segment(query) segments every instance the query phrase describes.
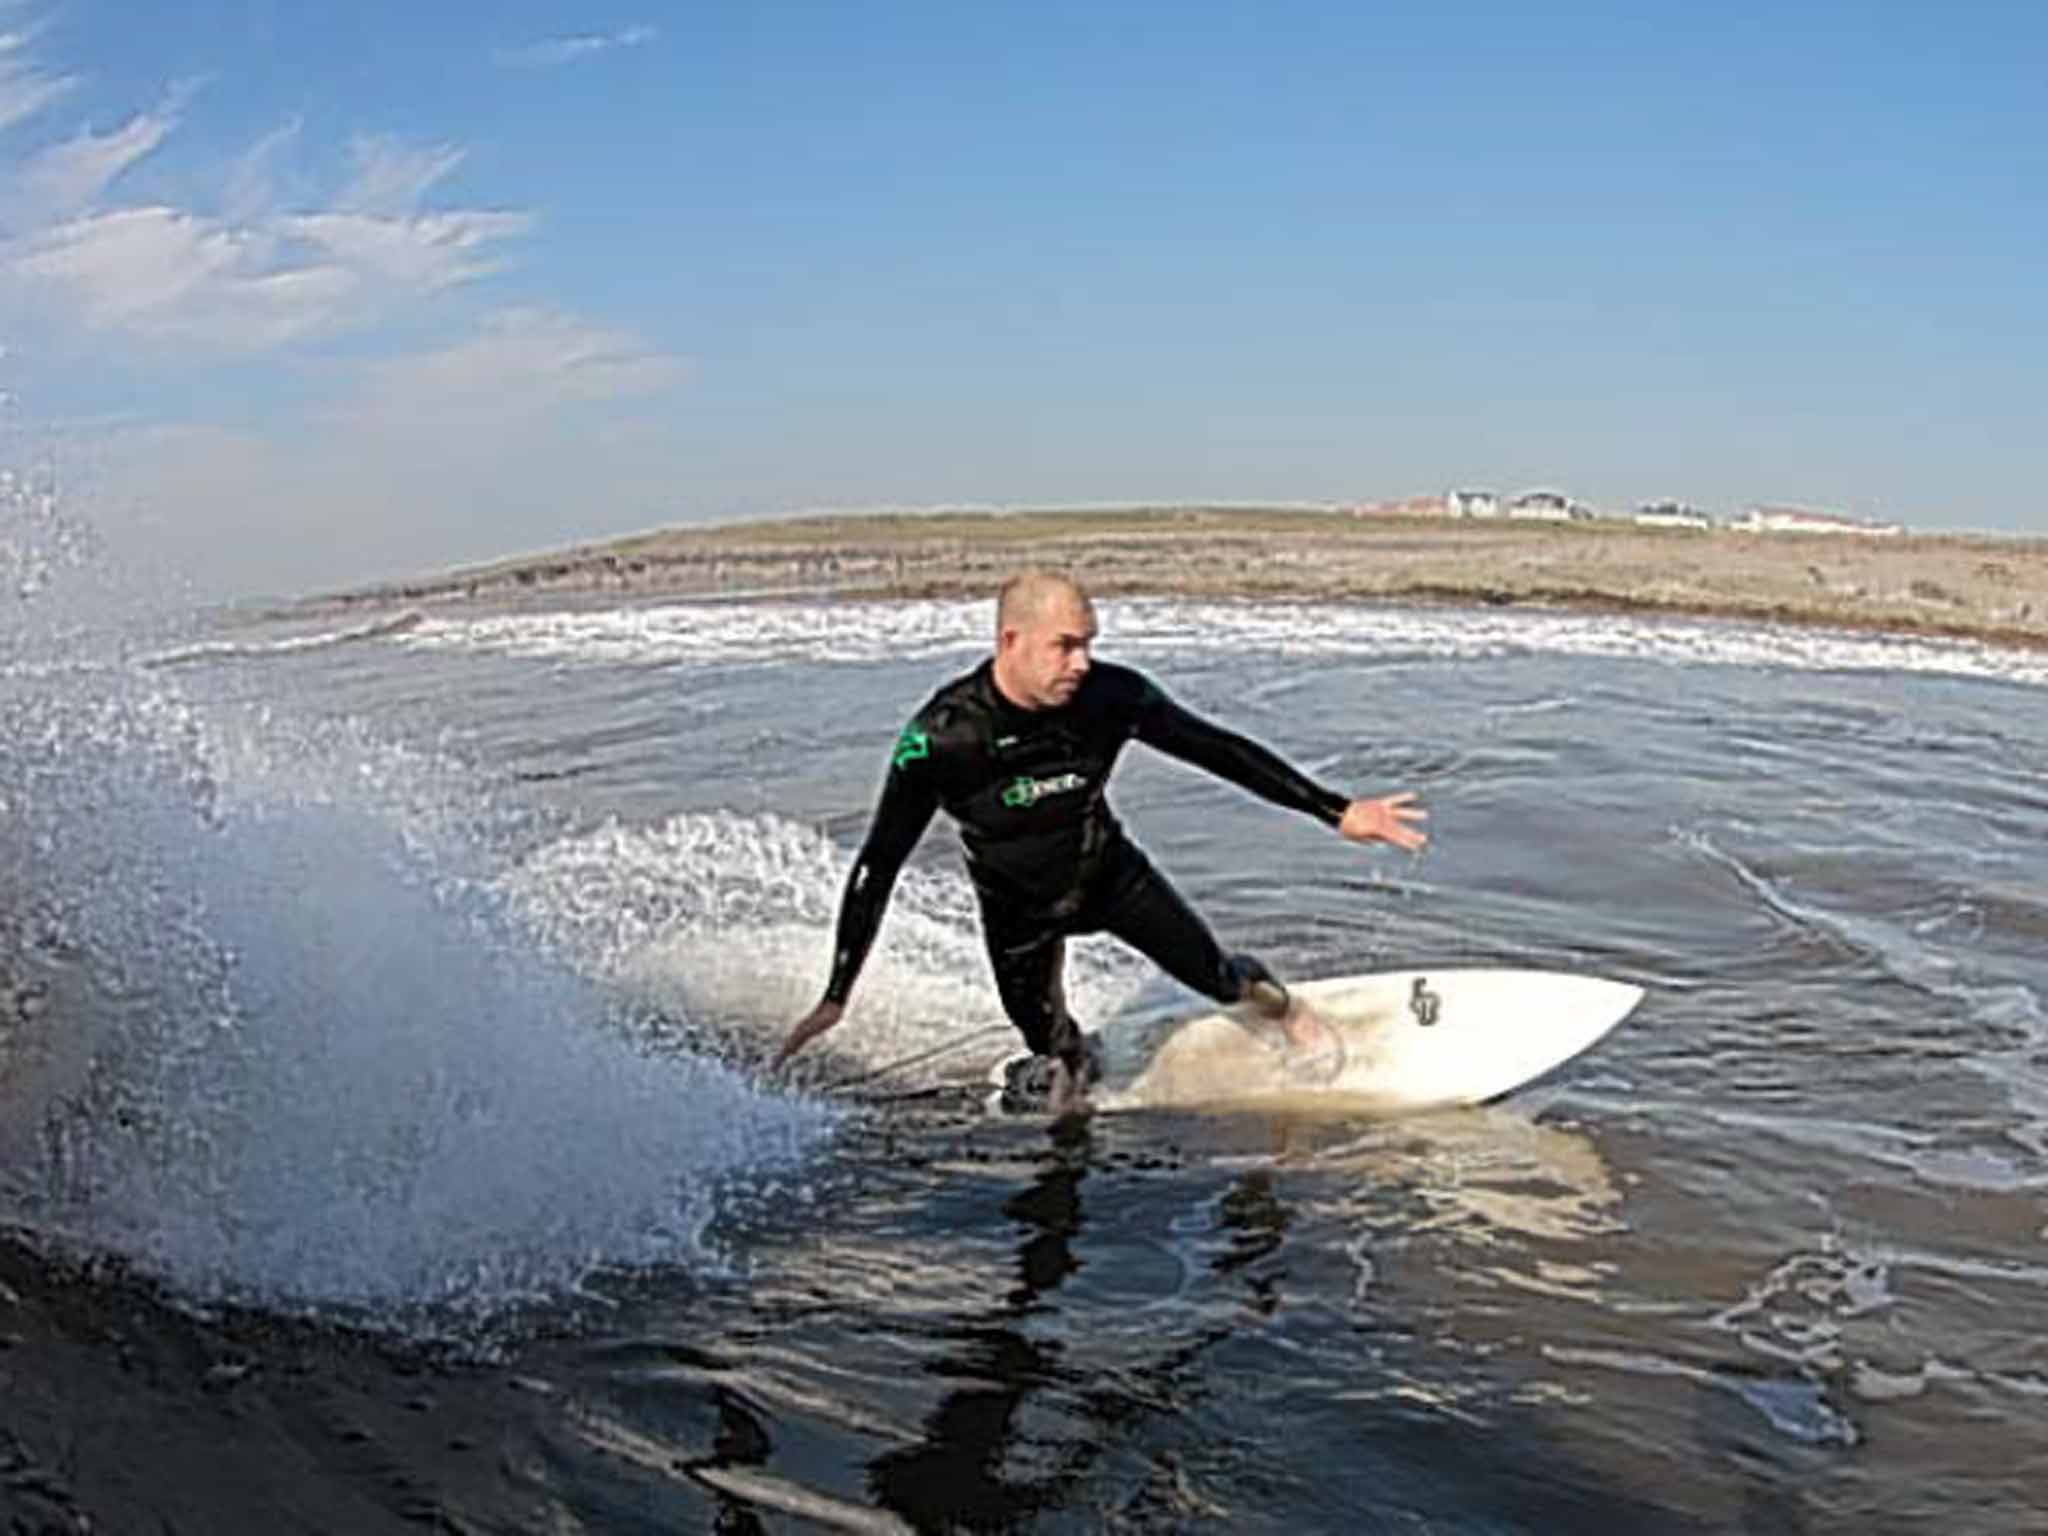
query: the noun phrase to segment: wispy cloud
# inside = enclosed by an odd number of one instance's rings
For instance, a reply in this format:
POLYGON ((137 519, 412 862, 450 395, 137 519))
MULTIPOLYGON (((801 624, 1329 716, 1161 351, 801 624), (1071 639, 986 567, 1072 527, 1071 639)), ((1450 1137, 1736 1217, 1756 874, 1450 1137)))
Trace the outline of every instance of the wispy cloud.
POLYGON ((640 46, 653 41, 659 33, 652 25, 637 24, 609 32, 561 36, 497 50, 494 56, 496 62, 507 67, 541 68, 564 65, 609 51, 640 46))
POLYGON ((72 139, 47 148, 32 156, 19 171, 19 188, 26 201, 44 214, 68 215, 88 206, 127 168, 153 151, 175 126, 175 120, 162 114, 137 114, 120 128, 101 136, 85 130, 72 139))
POLYGON ((304 124, 295 116, 258 140, 233 161, 226 174, 222 216, 228 223, 247 223, 255 221, 277 206, 281 164, 298 143, 304 124))
POLYGON ((261 352, 338 325, 361 291, 362 277, 341 264, 293 262, 285 258, 278 238, 258 230, 231 228, 201 216, 163 205, 103 211, 68 220, 0 246, 7 276, 55 291, 90 329, 234 352, 261 352))
POLYGON ((157 110, 137 114, 120 127, 103 135, 84 128, 70 139, 40 148, 21 164, 10 195, 0 198, 0 218, 17 225, 23 221, 43 222, 70 216, 90 206, 124 171, 154 151, 175 130, 196 86, 188 84, 174 88, 157 110))
POLYGON ((0 32, 0 131, 34 115, 75 87, 77 77, 53 74, 37 66, 26 54, 32 36, 24 32, 0 32))
MULTIPOLYGON (((461 145, 366 134, 353 140, 339 175, 318 172, 326 145, 304 143, 309 130, 288 120, 201 173, 146 178, 137 169, 178 150, 193 110, 181 92, 121 120, 82 125, 46 111, 71 85, 11 34, 0 39, 0 114, 10 121, 46 114, 0 144, 0 317, 115 379, 140 366, 189 376, 222 359, 270 365, 246 376, 277 381, 275 399, 252 398, 233 428, 167 401, 96 435, 105 481, 99 503, 133 524, 134 548, 174 562, 195 547, 208 549, 206 581, 224 590, 324 585, 493 552, 513 527, 557 527, 601 460, 608 491, 585 515, 645 522, 676 481, 665 430, 628 441, 604 434, 623 418, 652 411, 687 374, 686 361, 629 332, 550 306, 502 308, 457 331, 435 298, 481 279, 535 223, 529 211, 479 206, 459 194, 461 145), (308 343, 344 334, 359 338, 350 362, 314 351, 308 343), (446 338, 438 345, 379 343, 387 329, 446 338), (157 192, 165 184, 205 188, 190 195, 157 192)), ((606 37, 604 47, 634 46, 652 32, 638 28, 606 37)))
POLYGON ((418 207, 428 191, 458 166, 466 155, 460 147, 444 144, 410 146, 389 135, 358 135, 350 145, 355 174, 334 200, 337 208, 361 213, 390 216, 408 214, 418 207))
MULTIPOLYGON (((516 210, 422 208, 426 196, 462 162, 463 150, 448 144, 409 145, 389 136, 363 135, 352 144, 352 175, 332 197, 291 208, 281 207, 276 188, 281 164, 298 140, 296 123, 267 134, 228 170, 218 211, 158 204, 124 205, 107 195, 125 172, 158 149, 177 128, 190 88, 173 91, 162 106, 102 135, 88 129, 28 154, 0 184, 0 286, 31 290, 43 315, 72 320, 90 330, 225 354, 259 354, 306 338, 374 325, 398 305, 480 278, 497 268, 491 249, 530 230, 532 216, 516 210)), ((0 93, 10 81, 39 81, 46 100, 57 82, 11 44, 0 56, 0 93)))
POLYGON ((490 274, 500 264, 480 257, 485 247, 529 231, 533 218, 522 212, 481 210, 416 215, 410 218, 388 218, 349 212, 330 212, 280 217, 274 224, 280 232, 322 252, 350 271, 386 282, 397 289, 425 295, 490 274))

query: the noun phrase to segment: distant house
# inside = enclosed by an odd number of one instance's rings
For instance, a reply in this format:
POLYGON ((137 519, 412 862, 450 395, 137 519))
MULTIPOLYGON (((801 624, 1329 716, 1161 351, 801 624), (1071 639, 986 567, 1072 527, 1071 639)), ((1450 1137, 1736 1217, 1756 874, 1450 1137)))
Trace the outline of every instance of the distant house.
POLYGON ((1451 490, 1444 496, 1444 505, 1449 516, 1461 518, 1495 518, 1501 515, 1500 499, 1494 492, 1485 490, 1451 490))
POLYGON ((1868 536, 1896 536, 1904 531, 1899 524, 1855 519, 1835 512, 1780 505, 1762 505, 1749 508, 1732 526, 1743 532, 1827 534, 1842 534, 1868 536))
POLYGON ((1551 522, 1572 522, 1592 519, 1595 514, 1591 508, 1554 491, 1536 490, 1515 497, 1507 506, 1506 517, 1515 520, 1551 522))
POLYGON ((1637 526, 1696 529, 1701 530, 1711 529, 1714 523, 1706 512, 1674 499, 1645 503, 1639 506, 1632 519, 1637 526))

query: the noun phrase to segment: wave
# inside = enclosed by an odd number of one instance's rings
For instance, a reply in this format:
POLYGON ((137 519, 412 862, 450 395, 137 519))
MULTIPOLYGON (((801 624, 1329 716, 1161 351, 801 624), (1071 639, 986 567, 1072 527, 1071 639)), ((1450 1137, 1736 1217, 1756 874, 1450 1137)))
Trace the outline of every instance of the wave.
MULTIPOLYGON (((1630 659, 1676 665, 1761 667, 1803 671, 1911 672, 2048 686, 2048 662, 2038 653, 1963 641, 1601 614, 1430 609, 1351 605, 1138 599, 1103 603, 1105 647, 1134 658, 1215 646, 1301 658, 1462 659, 1538 654, 1630 659)), ((988 605, 982 601, 825 602, 821 603, 673 603, 588 610, 427 618, 402 635, 402 644, 420 650, 494 655, 569 664, 638 666, 834 664, 976 655, 988 642, 988 605)))
POLYGON ((426 615, 415 609, 345 629, 265 641, 217 641, 197 643, 141 657, 138 664, 147 668, 160 668, 214 661, 255 660, 294 656, 364 641, 394 637, 408 633, 423 623, 426 615))

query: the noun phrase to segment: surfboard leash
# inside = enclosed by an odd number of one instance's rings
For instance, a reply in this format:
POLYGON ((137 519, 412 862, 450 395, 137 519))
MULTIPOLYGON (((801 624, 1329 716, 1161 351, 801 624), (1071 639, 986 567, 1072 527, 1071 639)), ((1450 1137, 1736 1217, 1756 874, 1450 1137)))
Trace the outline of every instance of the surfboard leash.
POLYGON ((1012 1026, 1006 1023, 988 1026, 885 1065, 840 1079, 818 1090, 821 1095, 836 1094, 901 1070, 936 1058, 976 1042, 1011 1030, 1012 1026))

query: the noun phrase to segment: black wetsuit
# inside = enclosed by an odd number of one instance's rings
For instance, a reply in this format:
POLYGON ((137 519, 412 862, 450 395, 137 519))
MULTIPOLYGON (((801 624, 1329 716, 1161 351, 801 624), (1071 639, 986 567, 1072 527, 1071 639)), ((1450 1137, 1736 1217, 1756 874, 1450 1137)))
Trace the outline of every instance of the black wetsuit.
POLYGON ((1011 704, 996 686, 990 661, 936 691, 897 739, 880 803, 843 895, 827 1001, 844 1004, 868 952, 900 867, 940 806, 958 822, 1002 1004, 1034 1052, 1077 1062, 1082 1047, 1060 986, 1064 938, 1104 930, 1136 948, 1184 984, 1222 1003, 1238 1002, 1250 982, 1267 975, 1254 959, 1225 957, 1207 927, 1126 836, 1105 801, 1108 777, 1125 742, 1136 739, 1281 805, 1338 825, 1349 801, 1316 784, 1262 746, 1192 715, 1133 669, 1096 661, 1067 705, 1034 711, 1011 704))

